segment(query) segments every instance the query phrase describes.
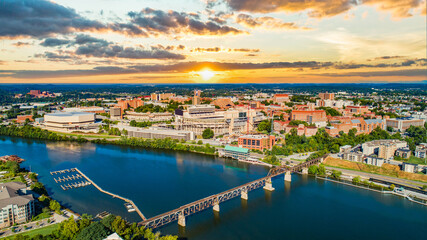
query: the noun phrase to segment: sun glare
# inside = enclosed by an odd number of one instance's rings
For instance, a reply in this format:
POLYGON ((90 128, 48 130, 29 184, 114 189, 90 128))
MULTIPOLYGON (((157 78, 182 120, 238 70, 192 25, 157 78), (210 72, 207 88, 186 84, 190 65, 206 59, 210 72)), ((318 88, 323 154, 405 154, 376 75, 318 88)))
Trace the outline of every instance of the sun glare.
POLYGON ((202 70, 204 71, 200 71, 199 74, 202 78, 202 79, 206 81, 211 79, 211 78, 215 76, 215 73, 209 70, 202 70))

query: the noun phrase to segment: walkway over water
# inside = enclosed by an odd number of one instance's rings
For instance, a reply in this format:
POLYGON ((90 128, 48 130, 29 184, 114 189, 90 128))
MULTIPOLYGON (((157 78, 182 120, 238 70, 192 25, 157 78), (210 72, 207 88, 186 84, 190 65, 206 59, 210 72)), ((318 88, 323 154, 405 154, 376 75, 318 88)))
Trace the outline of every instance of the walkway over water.
POLYGON ((305 162, 293 167, 283 166, 270 169, 270 170, 267 176, 240 186, 231 189, 196 201, 148 219, 141 222, 138 224, 151 228, 157 228, 168 224, 178 220, 178 225, 185 226, 185 217, 202 211, 212 207, 214 211, 219 211, 219 204, 221 203, 239 196, 244 199, 248 200, 248 192, 259 188, 264 187, 264 189, 272 191, 271 178, 284 174, 285 174, 285 180, 290 181, 290 174, 294 172, 307 171, 308 167, 322 162, 325 157, 320 157, 315 159, 305 162))

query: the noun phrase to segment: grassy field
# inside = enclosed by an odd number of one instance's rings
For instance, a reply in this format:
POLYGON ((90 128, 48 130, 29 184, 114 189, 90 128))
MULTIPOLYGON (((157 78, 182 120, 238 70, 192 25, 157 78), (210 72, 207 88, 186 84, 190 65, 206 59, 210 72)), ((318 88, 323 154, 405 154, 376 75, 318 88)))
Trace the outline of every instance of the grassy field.
POLYGON ((53 224, 55 225, 51 225, 41 228, 37 229, 22 233, 7 237, 8 238, 3 238, 9 240, 16 238, 15 237, 15 236, 20 235, 22 235, 27 238, 30 238, 38 234, 45 235, 47 235, 51 233, 58 228, 58 224, 53 224))

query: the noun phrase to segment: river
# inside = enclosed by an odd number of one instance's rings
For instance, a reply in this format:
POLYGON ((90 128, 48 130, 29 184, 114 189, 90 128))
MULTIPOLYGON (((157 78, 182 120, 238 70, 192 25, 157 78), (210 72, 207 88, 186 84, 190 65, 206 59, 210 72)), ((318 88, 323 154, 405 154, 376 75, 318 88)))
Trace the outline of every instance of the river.
MULTIPOLYGON (((0 136, 0 156, 15 154, 27 160, 21 165, 38 173, 40 181, 44 183, 50 195, 68 208, 79 213, 88 213, 94 216, 99 212, 106 211, 120 215, 130 221, 141 221, 135 212, 127 213, 122 201, 101 193, 92 186, 63 191, 50 174, 51 171, 77 167, 104 189, 130 199, 134 201, 146 217, 151 217, 204 197, 223 191, 266 175, 268 171, 267 167, 251 165, 200 154, 160 150, 142 149, 110 145, 80 144, 76 143, 40 141, 0 136)), ((266 192, 261 189, 250 192, 248 202, 236 198, 220 205, 220 213, 215 215, 211 209, 187 218, 187 226, 184 231, 174 223, 160 229, 163 234, 179 234, 190 239, 324 239, 398 239, 402 238, 415 239, 427 239, 427 207, 416 204, 392 195, 386 195, 295 174, 290 184, 284 182, 282 177, 273 178, 274 192, 266 192)))

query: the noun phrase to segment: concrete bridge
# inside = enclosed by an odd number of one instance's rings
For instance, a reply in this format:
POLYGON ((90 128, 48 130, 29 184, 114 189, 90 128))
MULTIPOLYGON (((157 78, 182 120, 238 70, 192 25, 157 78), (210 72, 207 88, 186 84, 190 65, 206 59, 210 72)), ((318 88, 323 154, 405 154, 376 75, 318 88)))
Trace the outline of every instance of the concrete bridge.
POLYGON ((271 168, 267 176, 240 186, 228 190, 196 201, 148 219, 141 222, 138 224, 154 229, 168 224, 177 221, 180 226, 185 227, 186 223, 186 217, 212 207, 214 211, 219 212, 220 208, 219 204, 226 201, 240 196, 243 200, 248 200, 248 193, 253 190, 263 187, 266 191, 274 191, 271 179, 279 175, 284 174, 285 181, 291 181, 291 173, 301 171, 306 174, 308 173, 308 167, 322 162, 325 156, 324 156, 305 162, 293 167, 284 166, 271 168))

